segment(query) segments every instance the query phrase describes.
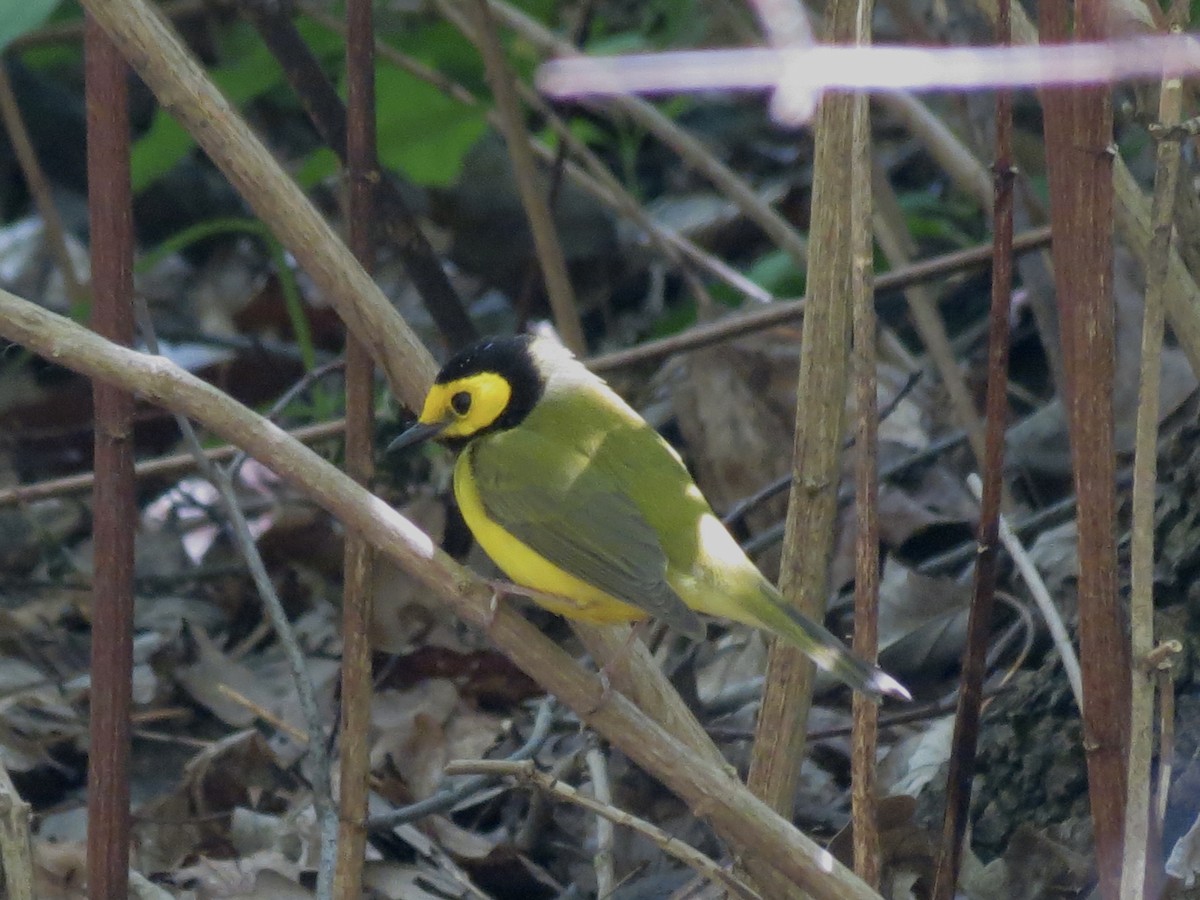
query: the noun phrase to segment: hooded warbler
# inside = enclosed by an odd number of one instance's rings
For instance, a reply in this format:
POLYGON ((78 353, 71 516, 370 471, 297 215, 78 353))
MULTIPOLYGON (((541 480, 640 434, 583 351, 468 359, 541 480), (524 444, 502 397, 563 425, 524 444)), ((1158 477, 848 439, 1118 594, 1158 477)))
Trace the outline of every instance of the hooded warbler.
POLYGON ((703 639, 706 628, 696 613, 723 617, 767 630, 800 648, 822 669, 876 700, 884 694, 909 699, 908 691, 892 677, 855 656, 825 628, 789 607, 717 518, 674 449, 598 377, 551 339, 522 336, 481 341, 453 358, 440 370, 417 423, 392 442, 388 452, 432 438, 460 452, 453 475, 454 493, 466 523, 484 550, 513 581, 539 593, 534 599, 556 614, 593 623, 631 622, 654 616, 693 639, 703 639))

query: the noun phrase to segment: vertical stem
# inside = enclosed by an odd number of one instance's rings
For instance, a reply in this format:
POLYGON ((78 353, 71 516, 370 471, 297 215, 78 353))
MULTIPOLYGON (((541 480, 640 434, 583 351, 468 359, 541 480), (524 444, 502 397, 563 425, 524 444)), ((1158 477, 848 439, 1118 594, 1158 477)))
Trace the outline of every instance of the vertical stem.
MULTIPOLYGON (((134 532, 137 515, 134 493, 132 431, 133 395, 102 382, 94 382, 95 427, 93 525, 95 567, 93 600, 88 789, 88 891, 97 900, 128 895, 130 718, 132 663, 134 532)), ((129 168, 129 122, 127 100, 127 70, 121 56, 98 24, 88 17, 85 48, 88 176, 94 330, 108 339, 128 345, 135 334, 132 304, 132 222, 129 168)))
MULTIPOLYGON (((1168 136, 1157 147, 1157 168, 1151 215, 1152 232, 1144 304, 1132 498, 1131 588, 1130 605, 1131 694, 1127 795, 1124 826, 1124 862, 1121 873, 1120 893, 1122 900, 1136 900, 1146 894, 1147 858, 1150 847, 1150 809, 1155 673, 1145 662, 1153 647, 1154 509, 1157 473, 1158 420, 1166 287, 1181 153, 1180 141, 1168 136)), ((1163 80, 1160 96, 1159 124, 1166 127, 1178 123, 1182 113, 1182 81, 1177 76, 1163 80)), ((1172 12, 1181 20, 1187 6, 1177 2, 1172 12)))
MULTIPOLYGON (((339 900, 352 900, 361 896, 369 794, 369 753, 372 658, 368 632, 372 617, 373 593, 372 585, 373 551, 360 534, 352 531, 347 534, 344 564, 339 840, 333 891, 339 900)), ((373 20, 371 0, 350 0, 347 7, 347 162, 349 181, 347 212, 349 247, 368 272, 373 268, 374 257, 372 237, 375 187, 381 178, 376 161, 373 20)), ((348 474, 360 483, 368 485, 373 473, 373 365, 368 348, 348 333, 346 375, 346 465, 348 474)))
MULTIPOLYGON (((880 580, 878 486, 878 439, 876 334, 870 234, 871 177, 866 164, 851 173, 857 184, 852 196, 855 255, 852 274, 854 351, 858 425, 856 437, 855 503, 857 514, 854 636, 853 649, 862 658, 873 662, 878 656, 878 605, 880 580)), ((852 700, 852 829, 855 872, 872 888, 879 890, 881 869, 877 800, 876 755, 878 727, 878 704, 856 692, 852 700)))
MULTIPOLYGON (((1012 130, 1012 97, 1009 91, 999 91, 996 98, 996 159, 994 165, 994 254, 989 332, 988 376, 982 481, 983 486, 971 607, 948 774, 947 801, 942 830, 942 845, 933 894, 934 900, 947 900, 954 896, 968 816, 977 745, 988 637, 994 604, 1001 504, 1003 489, 1002 471, 1004 436, 1007 424, 1007 373, 1009 353, 1009 322, 1012 286, 1013 189, 1012 130)), ((997 44, 1011 44, 1010 0, 999 0, 995 29, 997 44)))
MULTIPOLYGON (((828 564, 832 547, 847 393, 851 324, 851 295, 858 244, 846 238, 858 228, 869 234, 871 206, 854 203, 855 191, 869 191, 867 97, 833 93, 823 99, 817 118, 808 302, 802 338, 796 433, 793 460, 794 479, 788 509, 781 586, 785 596, 807 615, 818 620, 824 617, 828 588, 828 564), (864 167, 859 177, 849 177, 858 166, 864 167)), ((813 665, 801 652, 776 641, 771 650, 748 782, 752 790, 785 817, 791 814, 811 698, 813 665)), ((871 0, 834 0, 829 7, 831 40, 864 43, 870 38, 871 0)))
MULTIPOLYGON (((1083 729, 1101 897, 1112 900, 1118 896, 1122 853, 1130 700, 1130 649, 1117 596, 1115 525, 1116 513, 1112 394, 1114 359, 1114 315, 1111 290, 1113 205, 1112 100, 1108 88, 1043 90, 1052 223, 1055 237, 1053 247, 1065 366, 1065 397, 1078 508, 1080 657, 1084 687, 1083 729)), ((1075 8, 1076 40, 1103 40, 1105 3, 1077 0, 1075 8)), ((1067 0, 1051 0, 1038 6, 1044 41, 1067 40, 1067 0)))

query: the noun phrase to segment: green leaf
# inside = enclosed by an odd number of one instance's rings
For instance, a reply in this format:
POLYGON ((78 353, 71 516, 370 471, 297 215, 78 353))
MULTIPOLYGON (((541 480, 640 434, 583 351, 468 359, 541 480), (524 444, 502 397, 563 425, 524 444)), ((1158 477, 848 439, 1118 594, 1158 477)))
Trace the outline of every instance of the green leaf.
POLYGON ((756 260, 746 274, 755 283, 779 296, 800 296, 805 292, 806 276, 798 271, 790 255, 782 250, 776 249, 765 254, 756 260))
POLYGON ((469 107, 447 97, 435 88, 407 73, 387 66, 377 67, 377 117, 379 157, 386 167, 398 169, 417 184, 447 186, 456 180, 467 152, 483 133, 486 126, 485 111, 482 106, 469 107))
POLYGON ((2 5, 6 7, 0 15, 0 51, 7 47, 13 40, 41 26, 50 16, 59 4, 60 0, 12 0, 2 5))

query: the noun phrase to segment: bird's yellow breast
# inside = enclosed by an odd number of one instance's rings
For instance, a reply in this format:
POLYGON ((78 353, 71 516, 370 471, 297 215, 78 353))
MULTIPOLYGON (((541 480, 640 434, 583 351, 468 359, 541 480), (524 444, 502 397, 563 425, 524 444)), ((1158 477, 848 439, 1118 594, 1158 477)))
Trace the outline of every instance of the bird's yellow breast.
POLYGON ((455 496, 465 521, 478 543, 508 578, 517 584, 550 596, 538 596, 533 598, 537 603, 552 612, 565 617, 600 624, 609 624, 635 621, 645 618, 644 612, 579 579, 550 562, 489 517, 478 489, 471 467, 471 451, 468 447, 457 459, 453 482, 455 496))

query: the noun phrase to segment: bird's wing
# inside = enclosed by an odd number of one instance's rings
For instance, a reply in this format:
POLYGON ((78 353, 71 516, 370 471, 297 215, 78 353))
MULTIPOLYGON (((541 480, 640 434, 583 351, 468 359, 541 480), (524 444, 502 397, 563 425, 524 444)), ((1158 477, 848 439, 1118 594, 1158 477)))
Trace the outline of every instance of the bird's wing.
POLYGON ((631 499, 598 466, 592 465, 585 454, 531 431, 516 428, 495 437, 504 442, 504 463, 495 462, 495 445, 471 447, 471 465, 481 499, 489 517, 555 566, 664 622, 690 637, 701 638, 706 633, 702 622, 671 587, 666 578, 668 561, 656 532, 631 499))

